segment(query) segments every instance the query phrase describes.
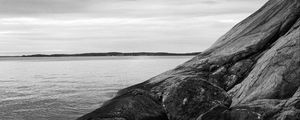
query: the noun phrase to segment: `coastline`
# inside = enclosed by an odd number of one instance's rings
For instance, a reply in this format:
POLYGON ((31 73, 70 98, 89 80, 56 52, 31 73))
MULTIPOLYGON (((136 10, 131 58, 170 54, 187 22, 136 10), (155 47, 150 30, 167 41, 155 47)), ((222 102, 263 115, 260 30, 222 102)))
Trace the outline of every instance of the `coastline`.
POLYGON ((68 54, 35 54, 29 55, 11 56, 0 56, 0 58, 15 57, 84 57, 101 56, 194 56, 199 54, 202 52, 198 52, 182 53, 178 53, 160 52, 106 52, 102 53, 86 53, 68 54))

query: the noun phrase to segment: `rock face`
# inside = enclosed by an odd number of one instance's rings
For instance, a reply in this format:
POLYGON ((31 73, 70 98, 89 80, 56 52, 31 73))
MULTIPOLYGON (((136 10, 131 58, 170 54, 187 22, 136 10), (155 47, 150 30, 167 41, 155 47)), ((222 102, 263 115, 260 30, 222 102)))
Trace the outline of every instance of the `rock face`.
POLYGON ((168 118, 174 120, 195 120, 200 115, 204 113, 213 107, 219 105, 225 105, 229 107, 231 103, 231 99, 228 95, 223 89, 208 82, 204 80, 195 78, 189 78, 183 82, 181 82, 178 86, 174 86, 167 95, 164 95, 163 102, 167 115, 168 113, 168 118))
POLYGON ((97 120, 100 118, 104 120, 150 120, 155 119, 162 120, 167 119, 166 113, 165 113, 160 101, 160 99, 156 97, 156 95, 140 89, 136 89, 129 91, 126 93, 116 97, 109 101, 105 103, 102 107, 91 113, 87 114, 87 115, 80 118, 80 119, 85 120, 97 120), (93 116, 94 118, 92 119, 88 116, 93 116), (100 112, 101 114, 98 113, 100 112))
POLYGON ((170 71, 165 72, 142 83, 120 90, 115 98, 106 102, 103 106, 96 110, 77 119, 80 120, 300 120, 300 15, 300 0, 270 0, 259 10, 235 26, 227 33, 220 38, 210 48, 183 64, 170 71))

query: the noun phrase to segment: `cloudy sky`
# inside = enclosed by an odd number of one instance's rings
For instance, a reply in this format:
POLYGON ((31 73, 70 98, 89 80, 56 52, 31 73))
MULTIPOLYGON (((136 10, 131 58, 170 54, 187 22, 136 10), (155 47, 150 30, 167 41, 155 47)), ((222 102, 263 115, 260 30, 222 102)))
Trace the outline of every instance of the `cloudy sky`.
POLYGON ((159 51, 168 52, 189 52, 202 51, 210 46, 214 41, 231 28, 235 24, 248 16, 264 4, 267 0, 0 0, 0 55, 15 55, 45 53, 43 54, 64 53, 105 52, 112 51, 128 52, 149 51, 155 52, 159 51))

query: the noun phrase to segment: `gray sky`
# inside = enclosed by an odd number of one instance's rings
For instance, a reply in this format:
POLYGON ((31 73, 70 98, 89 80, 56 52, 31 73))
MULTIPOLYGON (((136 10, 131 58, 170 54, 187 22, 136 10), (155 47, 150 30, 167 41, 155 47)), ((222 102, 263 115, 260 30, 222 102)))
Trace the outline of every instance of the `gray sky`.
POLYGON ((112 51, 129 52, 148 51, 157 52, 155 51, 172 52, 191 52, 202 51, 208 47, 235 24, 248 16, 262 6, 267 0, 0 0, 0 55, 15 55, 45 53, 43 54, 64 53, 105 52, 112 51))

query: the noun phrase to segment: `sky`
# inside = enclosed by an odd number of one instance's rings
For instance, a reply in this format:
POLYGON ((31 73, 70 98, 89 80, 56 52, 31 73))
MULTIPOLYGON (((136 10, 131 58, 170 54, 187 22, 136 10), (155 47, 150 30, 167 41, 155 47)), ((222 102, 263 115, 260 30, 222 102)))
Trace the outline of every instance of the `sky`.
POLYGON ((260 8, 267 0, 0 0, 0 56, 12 55, 43 54, 72 53, 101 52, 109 52, 113 51, 120 52, 139 52, 143 51, 148 52, 199 52, 205 50, 214 42, 236 24, 260 8))

